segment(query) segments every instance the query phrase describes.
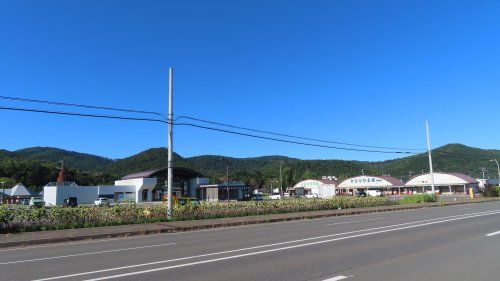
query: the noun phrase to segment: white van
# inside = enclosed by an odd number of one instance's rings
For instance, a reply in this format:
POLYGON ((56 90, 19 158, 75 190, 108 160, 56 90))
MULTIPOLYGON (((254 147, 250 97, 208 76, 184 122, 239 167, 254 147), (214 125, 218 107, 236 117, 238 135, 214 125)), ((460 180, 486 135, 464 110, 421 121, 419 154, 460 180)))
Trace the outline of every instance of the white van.
POLYGON ((378 196, 382 196, 382 192, 379 190, 366 190, 366 194, 369 196, 373 196, 374 197, 378 196))

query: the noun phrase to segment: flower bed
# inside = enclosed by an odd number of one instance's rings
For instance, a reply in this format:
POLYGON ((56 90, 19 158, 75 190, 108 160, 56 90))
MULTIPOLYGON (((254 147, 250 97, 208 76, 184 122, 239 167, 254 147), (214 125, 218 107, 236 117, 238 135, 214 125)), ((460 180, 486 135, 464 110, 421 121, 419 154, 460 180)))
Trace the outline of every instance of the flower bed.
MULTIPOLYGON (((154 222, 167 221, 167 205, 145 205, 127 204, 110 207, 85 207, 67 208, 59 207, 32 209, 26 208, 9 208, 4 205, 0 206, 0 233, 76 228, 154 222)), ((301 199, 266 201, 232 202, 221 202, 203 203, 199 205, 178 206, 174 208, 173 220, 188 220, 256 215, 325 210, 393 205, 394 203, 385 198, 379 197, 358 198, 354 197, 336 197, 332 199, 301 199)))

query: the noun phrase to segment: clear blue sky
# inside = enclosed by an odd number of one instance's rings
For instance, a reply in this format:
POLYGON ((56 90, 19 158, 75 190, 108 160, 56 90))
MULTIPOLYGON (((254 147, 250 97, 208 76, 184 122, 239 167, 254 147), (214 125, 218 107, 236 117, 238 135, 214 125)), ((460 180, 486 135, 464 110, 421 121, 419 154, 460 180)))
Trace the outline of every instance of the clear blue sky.
MULTIPOLYGON (((426 148, 424 120, 430 121, 433 147, 456 142, 482 148, 499 148, 500 62, 500 2, 496 1, 283 1, 1 1, 0 6, 0 94, 5 95, 167 112, 168 66, 175 66, 176 113, 267 130, 362 144, 426 148)), ((148 148, 166 145, 166 128, 157 124, 103 120, 0 111, 2 130, 0 148, 11 150, 33 146, 52 146, 116 158, 128 156, 148 148)), ((388 159, 396 156, 302 147, 180 127, 176 129, 176 151, 184 156, 215 154, 242 157, 276 154, 309 159, 321 158, 371 160, 388 159)), ((41 107, 0 100, 0 105, 41 107)))

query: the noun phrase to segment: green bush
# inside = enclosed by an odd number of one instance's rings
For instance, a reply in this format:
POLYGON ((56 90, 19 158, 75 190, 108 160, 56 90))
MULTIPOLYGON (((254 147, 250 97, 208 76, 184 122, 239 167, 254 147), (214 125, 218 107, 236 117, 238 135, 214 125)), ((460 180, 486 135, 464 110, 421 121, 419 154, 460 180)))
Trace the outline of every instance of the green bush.
POLYGON ((500 193, 500 187, 496 186, 498 187, 487 186, 482 193, 483 197, 499 197, 500 193))
POLYGON ((428 202, 437 202, 439 198, 437 195, 433 194, 417 194, 413 195, 409 195, 405 196, 402 200, 399 201, 400 204, 412 204, 428 202))
MULTIPOLYGON (((153 205, 140 205, 134 204, 122 204, 107 208, 99 207, 84 207, 68 208, 58 207, 29 209, 31 208, 8 208, 4 206, 0 206, 0 233, 42 230, 76 228, 140 223, 159 222, 167 220, 167 206, 163 204, 153 205)), ((204 202, 198 205, 176 206, 173 211, 173 220, 188 220, 270 214, 326 210, 381 206, 395 204, 386 198, 378 197, 359 198, 355 197, 336 197, 332 199, 299 199, 283 200, 236 202, 204 202)))

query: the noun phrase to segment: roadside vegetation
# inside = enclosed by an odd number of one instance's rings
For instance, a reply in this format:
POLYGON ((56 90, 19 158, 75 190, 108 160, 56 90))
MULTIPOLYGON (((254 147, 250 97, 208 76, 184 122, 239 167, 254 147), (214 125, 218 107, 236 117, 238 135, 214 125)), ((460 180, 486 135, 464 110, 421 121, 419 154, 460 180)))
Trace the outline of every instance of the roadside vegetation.
POLYGON ((413 195, 408 195, 404 196, 402 200, 399 201, 399 204, 412 204, 430 202, 436 202, 440 199, 439 198, 437 195, 433 194, 415 194, 413 195))
MULTIPOLYGON (((167 205, 147 205, 125 204, 108 207, 87 207, 65 208, 61 207, 43 208, 13 208, 2 205, 0 209, 0 233, 23 232, 29 231, 52 230, 91 227, 129 224, 159 222, 167 220, 167 205)), ((384 197, 369 197, 365 198, 349 197, 337 197, 332 199, 304 199, 239 202, 205 202, 201 204, 180 206, 175 207, 173 220, 189 220, 271 214, 326 210, 394 205, 395 203, 384 197)))

